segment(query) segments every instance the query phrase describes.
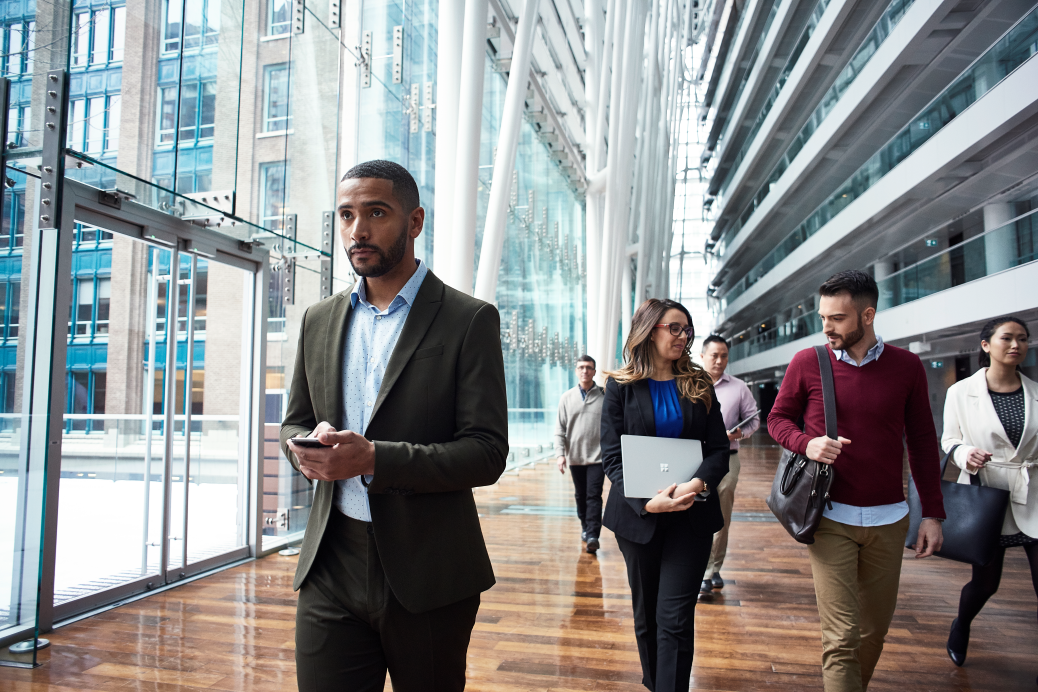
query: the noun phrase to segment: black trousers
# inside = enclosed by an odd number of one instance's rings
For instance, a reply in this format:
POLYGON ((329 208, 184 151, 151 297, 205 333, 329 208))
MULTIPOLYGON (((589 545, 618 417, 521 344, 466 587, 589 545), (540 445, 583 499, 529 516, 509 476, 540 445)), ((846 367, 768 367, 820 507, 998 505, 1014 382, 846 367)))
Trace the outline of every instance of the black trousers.
POLYGON ((713 536, 692 534, 684 517, 673 513, 658 515, 656 531, 648 544, 634 543, 617 535, 616 539, 625 559, 632 596, 636 639, 643 671, 643 685, 655 692, 688 692, 694 652, 694 617, 699 589, 711 551, 713 536))
POLYGON ((582 466, 570 466, 571 475, 574 485, 577 511, 582 527, 588 538, 599 538, 601 533, 603 503, 602 498, 604 478, 604 472, 602 463, 582 466))
POLYGON ((299 593, 296 621, 296 656, 298 689, 302 692, 382 692, 388 670, 395 692, 454 692, 464 690, 467 648, 480 602, 479 594, 433 611, 416 614, 407 611, 395 598, 384 574, 370 524, 349 518, 332 508, 328 526, 313 565, 299 593))

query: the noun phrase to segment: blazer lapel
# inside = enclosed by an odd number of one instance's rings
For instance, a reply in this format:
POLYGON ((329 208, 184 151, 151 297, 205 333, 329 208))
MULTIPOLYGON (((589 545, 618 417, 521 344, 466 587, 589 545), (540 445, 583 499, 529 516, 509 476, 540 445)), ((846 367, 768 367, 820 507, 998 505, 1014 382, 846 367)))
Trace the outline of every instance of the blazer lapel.
POLYGON ((1019 455, 1024 445, 1038 436, 1038 383, 1020 374, 1021 381, 1023 386, 1025 399, 1025 410, 1024 429, 1020 439, 1020 443, 1017 447, 1015 455, 1019 455))
POLYGON ((649 384, 647 380, 643 380, 633 383, 634 395, 645 430, 644 434, 648 436, 655 436, 656 432, 653 404, 649 384))
POLYGON ((327 420, 338 430, 344 424, 344 393, 343 389, 344 375, 343 369, 344 365, 345 345, 348 327, 353 311, 350 297, 352 288, 339 294, 332 315, 332 322, 328 332, 328 341, 325 346, 325 352, 331 356, 331 363, 327 371, 329 376, 324 379, 324 404, 334 417, 327 420))
POLYGON ((421 342, 435 318, 442 304, 444 289, 444 283, 430 271, 423 281, 405 322, 399 338, 388 363, 384 377, 369 420, 369 427, 389 393, 416 349, 421 342))

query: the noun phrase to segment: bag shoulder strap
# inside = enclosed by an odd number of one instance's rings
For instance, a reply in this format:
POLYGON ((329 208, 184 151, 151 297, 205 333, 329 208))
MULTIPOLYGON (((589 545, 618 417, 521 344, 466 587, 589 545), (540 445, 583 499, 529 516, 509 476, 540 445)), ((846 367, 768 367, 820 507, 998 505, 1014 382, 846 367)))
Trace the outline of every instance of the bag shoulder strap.
POLYGON ((819 363, 823 396, 823 403, 825 419, 826 435, 833 440, 838 439, 834 380, 831 364, 826 346, 814 346, 819 363))

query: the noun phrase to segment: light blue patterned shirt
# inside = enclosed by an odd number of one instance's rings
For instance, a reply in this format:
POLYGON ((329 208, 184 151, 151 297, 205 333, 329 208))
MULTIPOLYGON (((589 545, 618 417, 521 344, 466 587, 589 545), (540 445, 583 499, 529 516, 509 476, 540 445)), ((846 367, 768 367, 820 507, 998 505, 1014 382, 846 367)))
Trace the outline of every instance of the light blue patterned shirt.
MULTIPOLYGON (((907 503, 903 501, 897 503, 868 507, 859 507, 840 503, 832 502, 832 509, 827 508, 823 511, 823 515, 833 521, 847 525, 862 527, 872 527, 888 525, 898 522, 910 512, 907 503)), ((884 350, 884 343, 882 338, 877 335, 877 344, 870 348, 867 352, 861 363, 856 363, 846 350, 833 350, 837 360, 855 367, 861 367, 879 358, 884 350)))
MULTIPOLYGON (((428 268, 421 260, 417 260, 417 269, 385 311, 380 311, 366 299, 366 281, 360 278, 350 296, 353 312, 346 339, 343 368, 344 406, 343 430, 350 430, 364 436, 389 362, 417 294, 428 272, 428 268)), ((345 515, 358 520, 370 522, 371 518, 367 490, 359 476, 336 482, 334 497, 336 507, 345 515)))

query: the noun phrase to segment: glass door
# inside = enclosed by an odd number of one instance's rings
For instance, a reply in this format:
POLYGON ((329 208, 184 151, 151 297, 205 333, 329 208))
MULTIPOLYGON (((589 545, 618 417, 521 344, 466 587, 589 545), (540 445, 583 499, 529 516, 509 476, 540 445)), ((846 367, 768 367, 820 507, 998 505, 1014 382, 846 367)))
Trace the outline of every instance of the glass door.
MULTIPOLYGON (((252 433, 261 415, 253 395, 256 334, 256 268, 266 264, 265 252, 257 263, 220 261, 216 247, 178 234, 195 234, 192 225, 170 218, 166 230, 114 213, 111 219, 77 205, 72 240, 65 389, 54 580, 54 619, 68 617, 250 555, 258 522, 250 491, 255 488, 252 433)), ((199 229, 199 235, 235 248, 239 242, 199 229)))

